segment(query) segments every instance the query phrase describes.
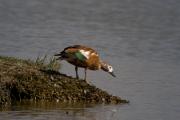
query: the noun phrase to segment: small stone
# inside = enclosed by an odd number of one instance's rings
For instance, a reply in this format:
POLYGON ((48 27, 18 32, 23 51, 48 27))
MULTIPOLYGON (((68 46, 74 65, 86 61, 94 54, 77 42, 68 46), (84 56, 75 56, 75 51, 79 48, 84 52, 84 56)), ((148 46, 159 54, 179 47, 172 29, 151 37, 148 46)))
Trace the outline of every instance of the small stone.
POLYGON ((105 98, 102 98, 102 101, 105 102, 105 98))
POLYGON ((57 87, 57 84, 55 82, 54 87, 57 87))
POLYGON ((56 99, 57 104, 59 101, 59 99, 56 99))
POLYGON ((50 79, 53 80, 54 80, 54 78, 51 74, 50 79))
POLYGON ((84 94, 88 93, 86 92, 88 91, 84 90, 84 94))

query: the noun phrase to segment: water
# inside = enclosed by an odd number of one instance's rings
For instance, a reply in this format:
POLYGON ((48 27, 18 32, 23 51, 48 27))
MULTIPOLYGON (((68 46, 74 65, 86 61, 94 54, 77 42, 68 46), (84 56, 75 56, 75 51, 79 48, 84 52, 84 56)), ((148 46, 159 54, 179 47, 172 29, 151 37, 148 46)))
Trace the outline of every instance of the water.
MULTIPOLYGON (((118 95, 131 101, 129 105, 119 105, 115 106, 97 105, 89 106, 85 105, 76 107, 72 106, 63 107, 59 105, 55 105, 50 108, 38 107, 36 106, 26 107, 20 104, 15 105, 7 110, 0 112, 0 119, 28 120, 32 119, 39 120, 52 119, 97 120, 156 120, 178 120, 180 117, 180 79, 180 39, 180 1, 176 0, 99 0, 37 0, 26 1, 22 0, 0 0, 0 55, 12 56, 35 59, 37 56, 46 54, 50 56, 69 45, 78 44, 83 44, 88 45, 96 49, 100 54, 102 59, 112 64, 118 77, 114 78, 104 72, 100 71, 96 72, 92 71, 88 71, 88 78, 91 83, 105 90, 114 95, 118 95)), ((63 67, 60 71, 70 75, 74 75, 74 67, 63 61, 63 67)), ((81 77, 83 77, 82 70, 81 71, 81 77)))

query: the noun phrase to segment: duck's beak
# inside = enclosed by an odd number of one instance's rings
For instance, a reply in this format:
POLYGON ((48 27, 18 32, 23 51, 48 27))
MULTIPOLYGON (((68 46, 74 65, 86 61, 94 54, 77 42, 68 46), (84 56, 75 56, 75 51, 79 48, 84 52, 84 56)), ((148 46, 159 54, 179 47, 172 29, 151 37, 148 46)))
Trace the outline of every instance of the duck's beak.
POLYGON ((116 75, 112 72, 108 72, 114 77, 116 77, 116 75))

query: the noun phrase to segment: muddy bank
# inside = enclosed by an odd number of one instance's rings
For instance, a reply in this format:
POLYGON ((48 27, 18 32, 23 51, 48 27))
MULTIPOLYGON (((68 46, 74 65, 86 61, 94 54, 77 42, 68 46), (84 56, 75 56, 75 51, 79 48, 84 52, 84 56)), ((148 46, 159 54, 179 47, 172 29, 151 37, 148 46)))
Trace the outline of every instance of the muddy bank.
POLYGON ((115 104, 122 103, 128 103, 128 101, 124 100, 119 97, 110 95, 107 92, 88 84, 86 81, 82 80, 78 80, 69 76, 62 74, 57 71, 58 70, 60 66, 56 61, 52 60, 48 63, 44 64, 44 61, 41 59, 36 60, 35 62, 28 60, 23 60, 10 57, 0 57, 0 107, 1 105, 10 104, 14 101, 29 100, 37 101, 38 100, 43 100, 61 102, 71 102, 75 103, 76 102, 99 103, 107 103, 107 104, 111 103, 115 104))

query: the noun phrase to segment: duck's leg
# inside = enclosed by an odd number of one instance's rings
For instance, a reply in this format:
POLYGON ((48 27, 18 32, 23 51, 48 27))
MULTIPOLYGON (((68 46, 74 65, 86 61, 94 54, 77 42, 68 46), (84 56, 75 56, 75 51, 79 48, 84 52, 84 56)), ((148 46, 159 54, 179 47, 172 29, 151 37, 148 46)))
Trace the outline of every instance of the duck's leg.
POLYGON ((85 75, 84 80, 86 81, 87 72, 87 68, 85 68, 85 75))
POLYGON ((78 71, 78 67, 76 66, 75 66, 76 78, 79 79, 78 71))

